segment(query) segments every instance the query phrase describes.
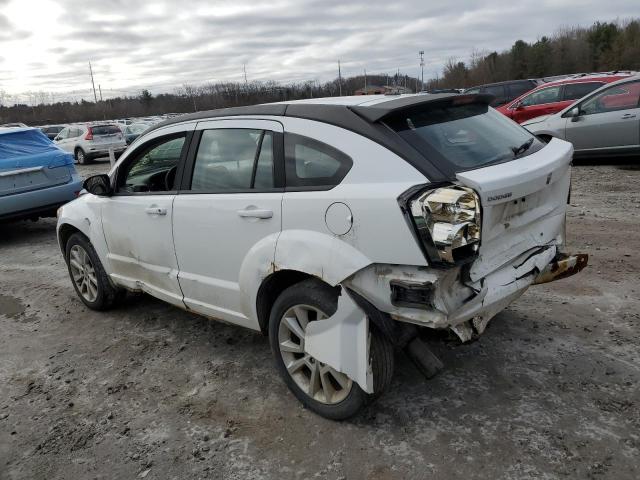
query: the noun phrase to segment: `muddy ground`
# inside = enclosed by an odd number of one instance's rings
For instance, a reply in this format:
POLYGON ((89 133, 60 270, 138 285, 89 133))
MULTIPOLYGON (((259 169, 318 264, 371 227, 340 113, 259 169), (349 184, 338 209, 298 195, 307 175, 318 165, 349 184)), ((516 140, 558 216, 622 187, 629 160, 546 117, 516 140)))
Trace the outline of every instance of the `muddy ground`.
MULTIPOLYGON (((570 248, 591 254, 590 266, 579 276, 532 288, 510 308, 496 317, 480 341, 465 345, 445 341, 437 345, 447 370, 429 382, 399 353, 392 390, 353 420, 335 424, 304 410, 276 375, 266 337, 246 330, 208 321, 144 296, 131 297, 118 309, 101 314, 87 310, 74 293, 54 236, 55 220, 0 225, 0 479, 96 479, 127 478, 166 479, 198 478, 241 479, 402 479, 425 478, 548 479, 555 478, 640 479, 640 158, 634 166, 589 164, 575 167, 568 225, 570 248)), ((80 169, 85 173, 106 170, 106 163, 80 169)))

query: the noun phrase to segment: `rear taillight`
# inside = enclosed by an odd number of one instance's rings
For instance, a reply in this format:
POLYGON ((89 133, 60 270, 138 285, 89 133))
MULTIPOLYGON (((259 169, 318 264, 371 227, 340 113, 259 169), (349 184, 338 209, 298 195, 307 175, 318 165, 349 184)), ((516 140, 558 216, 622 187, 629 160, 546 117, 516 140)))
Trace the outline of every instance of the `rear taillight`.
POLYGON ((86 134, 84 138, 86 140, 93 140, 93 134, 92 127, 88 127, 87 133, 86 134))
POLYGON ((400 202, 403 209, 414 229, 423 250, 431 264, 454 264, 465 263, 473 259, 477 256, 480 243, 481 229, 481 218, 480 199, 474 190, 464 187, 452 185, 411 191, 401 197, 400 202))

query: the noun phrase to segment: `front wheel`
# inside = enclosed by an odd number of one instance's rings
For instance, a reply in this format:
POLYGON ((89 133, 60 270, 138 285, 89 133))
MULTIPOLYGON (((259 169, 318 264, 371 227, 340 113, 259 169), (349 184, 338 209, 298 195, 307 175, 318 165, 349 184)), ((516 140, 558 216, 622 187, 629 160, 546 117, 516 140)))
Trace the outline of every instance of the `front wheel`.
POLYGON ((277 299, 271 311, 269 326, 270 343, 278 371, 291 391, 307 408, 324 417, 335 420, 344 420, 354 415, 366 404, 381 394, 389 384, 393 372, 394 358, 392 345, 373 328, 370 328, 370 352, 374 381, 374 394, 370 396, 346 375, 316 359, 304 351, 304 338, 307 325, 313 321, 322 321, 334 314, 337 308, 337 293, 335 289, 315 279, 310 279, 294 285, 285 290, 277 299))
POLYGON ((117 289, 111 284, 95 250, 88 239, 80 233, 74 233, 69 239, 66 245, 65 256, 70 277, 76 292, 86 306, 94 310, 105 310, 112 307, 125 293, 121 290, 117 289))

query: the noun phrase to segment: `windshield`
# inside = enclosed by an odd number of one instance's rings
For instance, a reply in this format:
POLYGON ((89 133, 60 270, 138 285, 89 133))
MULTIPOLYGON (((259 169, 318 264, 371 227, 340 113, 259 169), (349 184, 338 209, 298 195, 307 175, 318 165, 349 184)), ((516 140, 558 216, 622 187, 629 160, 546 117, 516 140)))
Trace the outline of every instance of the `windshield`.
POLYGON ((417 111, 401 112, 387 121, 388 126, 429 159, 445 170, 451 172, 473 169, 526 156, 545 146, 525 129, 503 115, 482 103, 473 103, 457 105, 446 103, 426 106, 417 111))

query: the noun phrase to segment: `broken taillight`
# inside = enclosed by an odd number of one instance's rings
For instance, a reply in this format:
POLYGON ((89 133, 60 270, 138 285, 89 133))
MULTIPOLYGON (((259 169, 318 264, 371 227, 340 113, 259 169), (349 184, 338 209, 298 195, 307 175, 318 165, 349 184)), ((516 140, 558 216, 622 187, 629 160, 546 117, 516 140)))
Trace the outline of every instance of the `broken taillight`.
POLYGON ((479 249, 481 234, 481 216, 480 199, 476 192, 469 188, 452 185, 418 191, 406 199, 404 209, 413 226, 430 263, 437 264, 454 264, 466 262, 476 257, 479 249))

